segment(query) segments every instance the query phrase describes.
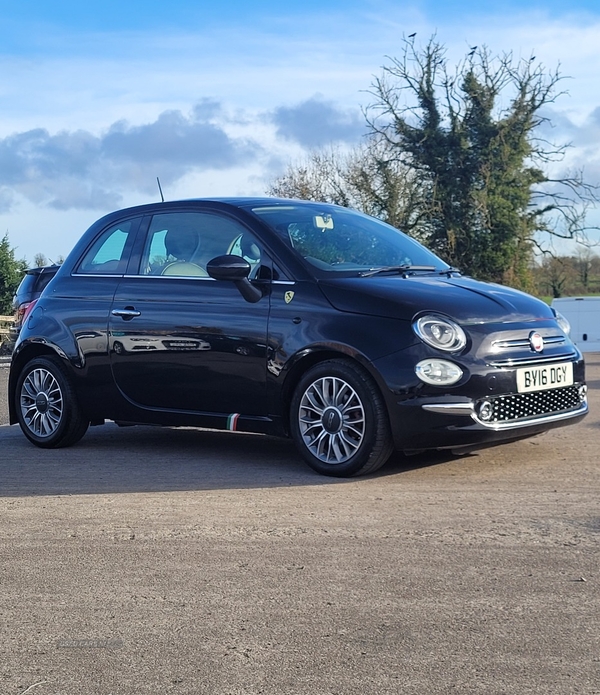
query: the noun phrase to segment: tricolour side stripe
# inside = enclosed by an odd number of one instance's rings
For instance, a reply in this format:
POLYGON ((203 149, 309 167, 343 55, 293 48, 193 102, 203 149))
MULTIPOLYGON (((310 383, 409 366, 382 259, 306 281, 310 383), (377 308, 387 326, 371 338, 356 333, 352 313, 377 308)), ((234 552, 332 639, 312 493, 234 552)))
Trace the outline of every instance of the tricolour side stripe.
POLYGON ((237 423, 240 416, 239 412, 233 414, 229 415, 227 421, 227 429, 230 431, 236 431, 237 429, 237 423))

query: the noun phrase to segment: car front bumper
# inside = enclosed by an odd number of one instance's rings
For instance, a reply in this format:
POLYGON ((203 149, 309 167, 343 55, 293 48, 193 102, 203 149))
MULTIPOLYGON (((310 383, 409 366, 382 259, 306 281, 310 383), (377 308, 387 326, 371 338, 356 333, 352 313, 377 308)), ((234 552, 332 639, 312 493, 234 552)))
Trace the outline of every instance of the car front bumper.
POLYGON ((410 398, 397 401, 391 412, 391 423, 396 449, 407 450, 474 448, 536 435, 547 430, 575 423, 583 418, 588 412, 586 385, 580 383, 566 389, 558 389, 552 394, 553 410, 539 413, 540 405, 532 409, 531 404, 514 405, 523 394, 506 394, 494 397, 476 398, 446 396, 433 398, 429 397, 410 398), (482 403, 492 403, 491 416, 486 420, 481 417, 482 403), (504 400, 512 404, 498 407, 498 402, 504 400), (569 393, 557 393, 568 389, 569 393))

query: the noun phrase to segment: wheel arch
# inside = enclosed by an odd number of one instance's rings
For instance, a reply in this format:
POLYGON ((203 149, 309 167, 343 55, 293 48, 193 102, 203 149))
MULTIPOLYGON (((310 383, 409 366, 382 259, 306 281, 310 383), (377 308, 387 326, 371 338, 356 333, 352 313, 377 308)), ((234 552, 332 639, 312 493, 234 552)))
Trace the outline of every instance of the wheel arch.
POLYGON ((49 343, 30 342, 20 347, 17 352, 13 354, 9 376, 8 393, 9 423, 12 425, 18 423, 15 404, 15 397, 16 385, 21 371, 25 364, 35 358, 45 356, 58 357, 66 362, 68 358, 64 352, 57 347, 49 343))
POLYGON ((362 354, 345 346, 314 346, 296 354, 289 365, 281 394, 281 408, 284 428, 286 435, 290 435, 290 424, 289 420, 291 400, 295 390, 304 373, 317 364, 332 359, 342 359, 364 371, 375 383, 385 403, 387 403, 385 391, 385 382, 369 360, 362 354))

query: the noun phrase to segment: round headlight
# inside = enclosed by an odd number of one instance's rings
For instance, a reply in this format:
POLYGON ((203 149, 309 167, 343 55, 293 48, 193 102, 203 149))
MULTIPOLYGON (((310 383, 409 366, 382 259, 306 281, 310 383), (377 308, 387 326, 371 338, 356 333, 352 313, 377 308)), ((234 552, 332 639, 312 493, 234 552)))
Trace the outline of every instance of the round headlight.
POLYGON ((413 324, 413 329, 419 338, 429 345, 437 349, 452 352, 458 351, 465 347, 467 340, 466 336, 463 330, 459 325, 447 318, 433 315, 425 315, 416 320, 413 324))
POLYGON ((432 359, 427 359, 419 362, 415 367, 415 371, 418 377, 425 383, 438 386, 445 385, 452 385, 458 382, 463 374, 462 370, 455 364, 444 360, 432 359))
POLYGON ((562 331, 568 336, 571 330, 571 326, 568 320, 562 314, 555 310, 555 314, 557 322, 562 331))

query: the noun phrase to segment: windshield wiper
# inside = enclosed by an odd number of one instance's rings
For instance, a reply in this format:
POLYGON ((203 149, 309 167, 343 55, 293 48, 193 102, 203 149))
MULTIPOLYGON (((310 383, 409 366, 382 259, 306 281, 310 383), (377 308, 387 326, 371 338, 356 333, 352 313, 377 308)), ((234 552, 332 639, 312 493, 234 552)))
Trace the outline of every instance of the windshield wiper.
POLYGON ((419 265, 403 264, 405 265, 388 266, 371 269, 367 271, 363 271, 358 274, 361 277, 370 277, 379 274, 389 272, 436 272, 436 266, 423 265, 419 265))

